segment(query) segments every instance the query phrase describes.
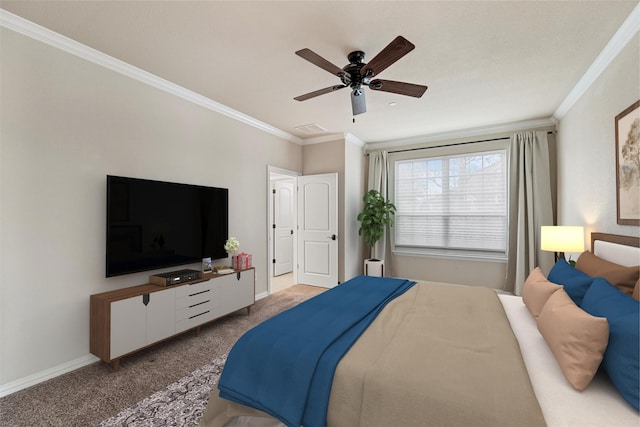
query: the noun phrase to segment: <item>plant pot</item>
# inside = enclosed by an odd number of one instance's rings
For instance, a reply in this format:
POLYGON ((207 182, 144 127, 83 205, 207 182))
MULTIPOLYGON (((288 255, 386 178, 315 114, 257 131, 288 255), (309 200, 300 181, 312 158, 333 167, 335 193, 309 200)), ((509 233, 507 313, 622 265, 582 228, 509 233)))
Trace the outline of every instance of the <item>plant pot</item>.
POLYGON ((364 274, 368 276, 384 277, 384 261, 377 259, 366 259, 364 262, 364 274))

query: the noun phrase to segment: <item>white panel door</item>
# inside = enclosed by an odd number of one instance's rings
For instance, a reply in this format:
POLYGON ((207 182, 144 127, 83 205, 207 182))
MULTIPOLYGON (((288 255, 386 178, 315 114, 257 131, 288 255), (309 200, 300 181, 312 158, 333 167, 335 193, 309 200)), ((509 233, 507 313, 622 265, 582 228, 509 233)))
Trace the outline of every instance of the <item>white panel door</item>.
POLYGON ((327 287, 335 287, 338 283, 338 243, 337 239, 338 221, 337 205, 338 201, 338 186, 337 173, 302 176, 298 178, 298 283, 327 287))
POLYGON ((293 243, 295 222, 294 213, 294 186, 293 181, 283 180, 281 181, 275 181, 274 188, 275 192, 274 197, 274 257, 275 261, 274 266, 274 276, 278 276, 293 271, 293 243))

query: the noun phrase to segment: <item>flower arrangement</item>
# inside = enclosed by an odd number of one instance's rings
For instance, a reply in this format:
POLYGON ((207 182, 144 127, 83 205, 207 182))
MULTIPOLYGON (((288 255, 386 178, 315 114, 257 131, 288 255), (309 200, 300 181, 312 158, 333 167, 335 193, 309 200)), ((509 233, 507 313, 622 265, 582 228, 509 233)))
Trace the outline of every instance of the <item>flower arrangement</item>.
POLYGON ((224 246, 224 249, 229 253, 237 251, 239 249, 240 245, 239 241, 234 237, 229 237, 224 246))

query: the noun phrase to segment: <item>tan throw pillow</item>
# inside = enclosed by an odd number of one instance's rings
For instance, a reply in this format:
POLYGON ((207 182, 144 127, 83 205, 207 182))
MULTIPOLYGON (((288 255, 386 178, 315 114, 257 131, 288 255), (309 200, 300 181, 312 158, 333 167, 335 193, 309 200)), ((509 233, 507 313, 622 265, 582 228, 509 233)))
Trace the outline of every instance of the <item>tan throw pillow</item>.
POLYGON ((592 380, 601 362, 608 343, 609 331, 609 326, 606 319, 592 316, 581 309, 573 302, 563 288, 552 294, 543 308, 538 318, 537 326, 555 357, 564 375, 574 388, 578 390, 584 390, 592 380))
POLYGON ((539 267, 536 267, 529 275, 523 286, 522 295, 523 301, 526 306, 533 316, 537 319, 543 307, 551 295, 558 290, 563 288, 562 286, 548 281, 539 267))
POLYGON ((640 277, 640 266, 626 267, 603 259, 586 250, 581 254, 576 263, 575 268, 592 277, 602 277, 619 289, 629 295, 632 295, 636 284, 640 277))

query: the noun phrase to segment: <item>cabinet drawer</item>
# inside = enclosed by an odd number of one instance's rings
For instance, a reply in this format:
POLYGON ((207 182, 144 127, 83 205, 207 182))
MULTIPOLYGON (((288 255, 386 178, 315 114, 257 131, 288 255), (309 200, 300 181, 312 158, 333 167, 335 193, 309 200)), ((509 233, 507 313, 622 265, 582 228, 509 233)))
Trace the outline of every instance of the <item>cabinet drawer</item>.
POLYGON ((175 288, 176 292, 176 298, 180 298, 185 297, 199 293, 211 288, 213 286, 213 282, 210 280, 194 284, 182 286, 175 288))
POLYGON ((202 291, 182 297, 176 299, 176 310, 180 310, 200 304, 204 302, 213 300, 215 297, 215 293, 216 293, 214 289, 204 289, 202 291))
POLYGON ((179 310, 176 314, 176 332, 181 332, 195 327, 214 319, 216 317, 213 309, 213 305, 211 301, 194 307, 179 310))
POLYGON ((194 318, 202 315, 207 312, 212 312, 214 305, 212 301, 208 300, 194 306, 186 307, 176 311, 176 322, 186 319, 190 318, 194 318))

